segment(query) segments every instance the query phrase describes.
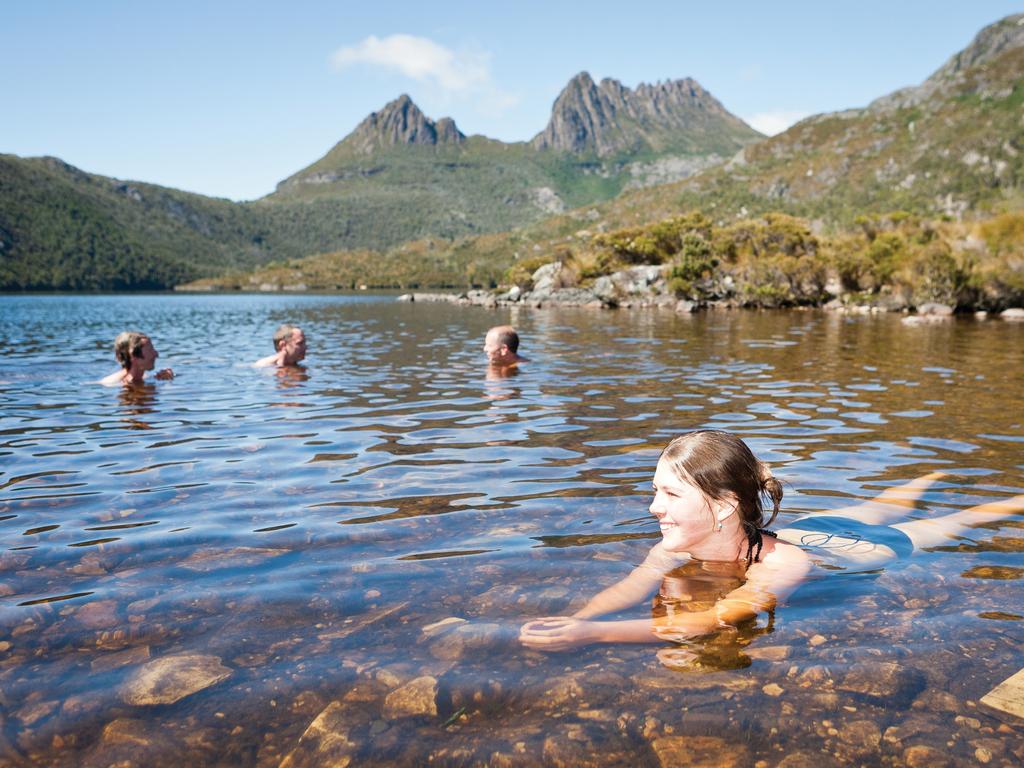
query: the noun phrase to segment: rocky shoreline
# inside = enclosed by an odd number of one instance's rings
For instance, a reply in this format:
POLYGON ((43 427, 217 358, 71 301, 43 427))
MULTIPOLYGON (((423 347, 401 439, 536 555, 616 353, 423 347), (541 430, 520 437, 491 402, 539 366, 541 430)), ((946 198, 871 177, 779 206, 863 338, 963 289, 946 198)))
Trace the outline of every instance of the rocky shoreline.
MULTIPOLYGON (((554 306, 604 309, 659 308, 686 314, 709 309, 766 308, 761 304, 746 302, 734 294, 735 287, 729 276, 725 276, 719 291, 721 298, 696 301, 677 297, 669 288, 666 266, 637 266, 600 277, 588 284, 580 284, 571 270, 560 262, 553 262, 542 266, 534 272, 528 290, 516 285, 503 291, 471 290, 456 293, 418 292, 401 294, 397 300, 403 302, 440 302, 488 308, 522 306, 536 308, 554 306)), ((837 281, 830 281, 825 287, 829 301, 810 301, 790 306, 811 307, 852 314, 903 313, 908 324, 947 320, 965 309, 935 302, 913 305, 893 294, 880 293, 866 300, 862 297, 842 292, 837 281)), ((992 316, 1011 321, 1024 321, 1024 307, 1011 307, 994 314, 981 310, 972 312, 978 320, 992 316)))

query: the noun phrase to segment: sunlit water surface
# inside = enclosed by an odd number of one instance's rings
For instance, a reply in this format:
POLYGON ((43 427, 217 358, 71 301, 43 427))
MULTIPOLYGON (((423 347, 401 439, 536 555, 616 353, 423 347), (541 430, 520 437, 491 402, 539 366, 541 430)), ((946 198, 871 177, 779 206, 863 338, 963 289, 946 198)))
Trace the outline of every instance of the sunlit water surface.
MULTIPOLYGON (((839 508, 934 469, 948 472, 909 516, 935 516, 1024 492, 1024 324, 962 320, 911 328, 892 316, 850 317, 808 312, 677 315, 668 311, 487 310, 396 302, 377 296, 139 296, 135 297, 4 297, 0 303, 0 574, 0 764, 275 765, 366 764, 750 764, 908 763, 925 758, 1019 766, 1024 756, 1022 730, 978 704, 979 697, 1024 665, 1024 515, 1009 516, 874 574, 834 574, 810 583, 757 625, 685 644, 596 646, 550 656, 522 649, 514 637, 525 619, 570 612, 639 563, 659 533, 646 508, 657 453, 673 435, 700 426, 741 434, 787 485, 782 523, 800 513, 839 508), (110 340, 126 327, 145 330, 178 378, 129 391, 92 383, 115 368, 110 340), (531 362, 512 378, 487 381, 480 346, 487 326, 515 322, 531 362), (256 371, 245 364, 271 352, 271 332, 284 320, 302 325, 310 346, 305 372, 256 371), (181 679, 140 699, 140 682, 161 658, 181 662, 181 679)), ((620 617, 651 616, 649 603, 620 617)))

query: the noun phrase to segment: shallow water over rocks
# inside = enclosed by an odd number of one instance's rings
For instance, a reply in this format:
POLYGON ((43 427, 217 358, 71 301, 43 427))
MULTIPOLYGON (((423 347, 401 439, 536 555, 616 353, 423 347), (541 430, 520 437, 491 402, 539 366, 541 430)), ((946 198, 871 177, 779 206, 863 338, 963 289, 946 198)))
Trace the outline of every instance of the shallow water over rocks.
MULTIPOLYGON (((595 646, 547 656, 518 646, 517 627, 531 617, 568 613, 641 561, 659 533, 646 508, 658 450, 681 431, 708 425, 740 433, 787 484, 782 523, 803 512, 834 509, 935 469, 947 472, 909 515, 926 518, 1024 492, 1024 325, 962 319, 911 327, 890 316, 843 316, 819 312, 603 312, 584 309, 486 310, 364 296, 6 297, 0 306, 3 352, 0 393, 0 765, 44 764, 461 765, 1019 765, 1024 759, 1023 724, 979 705, 980 697, 1024 665, 1024 515, 994 520, 949 543, 872 574, 831 573, 804 586, 768 620, 685 644, 595 646), (130 391, 90 384, 114 368, 111 338, 124 327, 146 330, 177 378, 130 391), (481 363, 484 331, 503 321, 519 326, 529 361, 515 377, 489 380, 481 363), (284 320, 303 326, 310 346, 305 371, 259 371, 244 364, 270 352, 270 334, 284 320)), ((650 616, 649 604, 622 616, 650 616)))

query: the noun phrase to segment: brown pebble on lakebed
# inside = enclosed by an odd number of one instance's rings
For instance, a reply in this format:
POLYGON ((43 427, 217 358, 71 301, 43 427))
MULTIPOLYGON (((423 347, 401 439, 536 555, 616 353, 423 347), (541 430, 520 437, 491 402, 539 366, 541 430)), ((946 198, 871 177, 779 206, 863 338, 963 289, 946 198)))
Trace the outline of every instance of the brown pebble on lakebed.
POLYGON ((752 647, 745 649, 745 652, 751 659, 776 662, 785 660, 789 658, 791 654, 791 646, 778 645, 776 646, 764 646, 752 647))

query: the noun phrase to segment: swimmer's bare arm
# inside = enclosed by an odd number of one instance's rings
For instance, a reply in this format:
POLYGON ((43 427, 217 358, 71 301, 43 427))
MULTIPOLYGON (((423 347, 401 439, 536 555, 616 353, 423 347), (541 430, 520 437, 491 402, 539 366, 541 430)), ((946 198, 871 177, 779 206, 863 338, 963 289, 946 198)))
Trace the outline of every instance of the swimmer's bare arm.
POLYGON ((667 572, 682 565, 690 559, 687 555, 679 556, 666 553, 660 541, 651 551, 640 566, 633 569, 627 577, 594 596, 584 607, 573 614, 573 618, 588 619, 612 613, 638 604, 652 595, 667 572))
POLYGON ((655 642, 661 640, 680 640, 710 633, 724 624, 735 624, 756 616, 760 612, 768 610, 793 591, 805 577, 810 568, 810 561, 799 548, 781 544, 761 562, 750 567, 746 583, 719 600, 713 608, 704 611, 682 612, 666 618, 606 622, 582 620, 576 617, 553 617, 529 623, 522 628, 519 638, 524 645, 538 650, 557 651, 597 642, 655 642))
POLYGON ((122 383, 127 373, 127 371, 123 369, 119 369, 119 370, 103 378, 99 382, 100 384, 106 386, 115 386, 122 383))
POLYGON ((253 364, 253 367, 259 368, 264 367, 277 366, 281 365, 282 353, 279 352, 260 359, 253 364))
MULTIPOLYGON (((121 384, 128 384, 132 383, 129 377, 129 372, 123 369, 115 372, 100 380, 99 383, 105 386, 115 386, 121 384)), ((159 380, 167 380, 175 378, 172 368, 160 369, 155 375, 155 378, 159 380)))
MULTIPOLYGON (((603 627, 613 623, 587 621, 594 617, 608 614, 636 605, 650 596, 656 589, 667 572, 685 563, 690 557, 665 552, 660 541, 652 549, 641 565, 633 569, 627 577, 594 596, 586 605, 571 616, 558 616, 539 618, 526 623, 521 627, 520 640, 526 646, 547 650, 556 650, 601 641, 595 634, 603 627)), ((625 625, 635 623, 639 642, 653 640, 649 619, 639 622, 613 622, 621 631, 625 631, 625 625), (646 633, 642 638, 639 633, 646 633)))

